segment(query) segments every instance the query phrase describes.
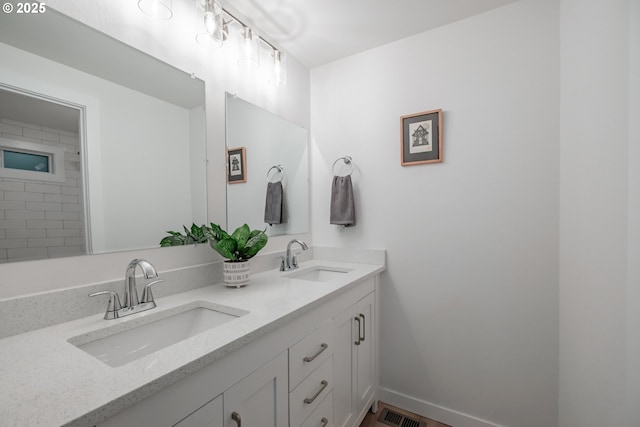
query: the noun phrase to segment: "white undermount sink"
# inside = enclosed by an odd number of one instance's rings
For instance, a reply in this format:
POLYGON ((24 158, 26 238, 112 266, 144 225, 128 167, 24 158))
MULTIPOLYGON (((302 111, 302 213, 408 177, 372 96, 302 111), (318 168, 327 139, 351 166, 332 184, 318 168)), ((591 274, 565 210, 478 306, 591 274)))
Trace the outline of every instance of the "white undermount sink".
POLYGON ((348 269, 336 267, 319 266, 315 266, 294 273, 288 274, 287 277, 295 279, 310 281, 321 282, 333 280, 341 277, 352 270, 348 269))
MULTIPOLYGON (((248 312, 229 307, 217 306, 201 302, 190 304, 176 308, 174 313, 161 318, 155 317, 141 325, 119 331, 114 331, 106 336, 94 339, 95 334, 86 334, 82 336, 71 338, 69 342, 82 350, 112 367, 118 367, 211 329, 240 317, 248 312)), ((117 326, 127 326, 123 323, 117 326)))

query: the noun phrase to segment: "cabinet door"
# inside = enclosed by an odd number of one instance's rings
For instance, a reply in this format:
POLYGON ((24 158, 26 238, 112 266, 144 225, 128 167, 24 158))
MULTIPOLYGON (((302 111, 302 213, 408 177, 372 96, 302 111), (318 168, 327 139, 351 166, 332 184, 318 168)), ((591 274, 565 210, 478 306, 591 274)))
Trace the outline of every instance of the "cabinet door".
POLYGON ((224 427, 288 427, 288 393, 287 356, 285 352, 240 381, 224 393, 224 427))
POLYGON ((355 402, 357 407, 356 415, 360 414, 372 397, 374 393, 375 369, 375 344, 374 299, 374 294, 370 294, 358 303, 354 315, 361 320, 355 322, 360 329, 359 339, 360 345, 353 345, 357 354, 356 359, 357 371, 355 388, 356 398, 355 402))
POLYGON ((220 395, 175 425, 174 427, 223 427, 223 396, 220 395))
POLYGON ((352 427, 357 422, 357 418, 365 411, 375 392, 375 318, 375 297, 373 292, 355 304, 334 319, 334 426, 339 427, 352 427))
POLYGON ((333 330, 334 354, 334 389, 333 393, 334 419, 334 425, 337 427, 345 427, 353 425, 356 415, 353 410, 356 408, 355 401, 356 396, 354 386, 357 369, 356 360, 356 354, 353 349, 354 345, 358 337, 358 332, 355 326, 353 306, 334 318, 333 330))

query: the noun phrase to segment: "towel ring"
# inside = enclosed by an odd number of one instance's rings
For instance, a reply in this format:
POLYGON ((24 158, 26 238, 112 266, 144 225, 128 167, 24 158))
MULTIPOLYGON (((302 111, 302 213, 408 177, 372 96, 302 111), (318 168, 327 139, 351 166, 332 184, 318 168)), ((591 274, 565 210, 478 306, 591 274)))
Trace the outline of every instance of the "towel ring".
POLYGON ((335 161, 334 162, 332 166, 332 171, 334 175, 336 175, 335 168, 337 163, 341 160, 343 160, 345 164, 350 166, 351 168, 347 174, 342 176, 346 176, 351 175, 354 169, 354 165, 350 156, 344 156, 339 158, 335 161))
POLYGON ((268 170, 267 175, 267 181, 273 183, 280 182, 283 180, 284 176, 284 168, 282 165, 278 164, 273 166, 268 170), (280 172, 280 176, 278 180, 272 181, 272 178, 276 177, 280 172), (274 171, 274 169, 278 170, 271 176, 270 174, 273 169, 274 171))

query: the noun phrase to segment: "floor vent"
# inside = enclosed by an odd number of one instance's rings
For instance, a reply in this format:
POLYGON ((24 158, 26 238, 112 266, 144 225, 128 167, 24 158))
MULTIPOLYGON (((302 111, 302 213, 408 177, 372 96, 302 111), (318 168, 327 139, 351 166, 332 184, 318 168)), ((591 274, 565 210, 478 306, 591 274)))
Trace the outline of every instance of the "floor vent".
POLYGON ((384 408, 378 418, 378 422, 391 426, 398 427, 426 427, 426 422, 421 422, 413 418, 408 417, 393 411, 389 410, 388 408, 384 408))

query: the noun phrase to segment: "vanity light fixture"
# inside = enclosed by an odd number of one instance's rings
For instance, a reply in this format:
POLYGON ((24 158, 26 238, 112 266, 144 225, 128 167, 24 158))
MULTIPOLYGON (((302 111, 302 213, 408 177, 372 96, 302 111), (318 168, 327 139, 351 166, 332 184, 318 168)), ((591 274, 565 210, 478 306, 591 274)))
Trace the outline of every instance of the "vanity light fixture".
POLYGON ((286 55, 281 50, 274 49, 272 55, 274 62, 273 75, 271 83, 278 87, 285 86, 287 83, 287 72, 286 55))
POLYGON ((172 0, 138 0, 138 8, 144 13, 150 17, 162 20, 167 20, 171 19, 173 15, 172 6, 172 0))
POLYGON ((226 38, 228 30, 225 31, 226 25, 223 21, 223 10, 220 1, 216 0, 195 0, 197 10, 196 13, 196 40, 200 45, 221 47, 226 38))
POLYGON ((260 53, 258 43, 258 37, 250 27, 244 26, 241 33, 240 54, 238 61, 238 66, 247 69, 255 69, 260 67, 260 53))
MULTIPOLYGON (((237 62, 240 68, 255 69, 260 67, 261 47, 266 47, 271 50, 271 56, 273 60, 273 73, 269 80, 271 84, 279 87, 287 84, 287 59, 285 53, 259 35, 251 28, 222 7, 221 0, 194 0, 196 8, 195 16, 196 20, 196 41, 201 45, 207 47, 221 47, 228 38, 231 24, 237 24, 240 28, 239 58, 237 62)), ((162 19, 169 19, 173 16, 172 8, 172 0, 138 0, 138 6, 144 14, 162 19)))

